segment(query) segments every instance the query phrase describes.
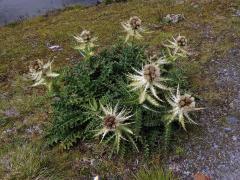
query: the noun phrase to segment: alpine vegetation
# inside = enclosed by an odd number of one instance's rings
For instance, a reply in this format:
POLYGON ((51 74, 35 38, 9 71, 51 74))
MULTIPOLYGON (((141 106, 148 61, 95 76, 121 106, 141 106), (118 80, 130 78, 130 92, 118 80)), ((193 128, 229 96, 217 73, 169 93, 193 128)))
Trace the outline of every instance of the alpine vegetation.
POLYGON ((74 49, 78 50, 82 56, 86 59, 90 59, 88 58, 94 55, 94 50, 96 46, 95 44, 94 44, 97 39, 97 38, 92 36, 91 32, 87 30, 83 30, 81 33, 81 34, 74 36, 74 38, 77 42, 80 45, 75 46, 74 49))
POLYGON ((169 44, 164 44, 165 48, 166 46, 168 50, 170 56, 175 57, 172 59, 176 60, 178 56, 179 57, 186 57, 189 53, 187 51, 187 40, 185 36, 178 35, 177 38, 174 38, 173 36, 173 41, 168 40, 169 44))
POLYGON ((190 112, 205 109, 203 108, 198 108, 194 107, 196 106, 195 98, 192 96, 188 94, 180 95, 179 85, 176 92, 176 95, 172 94, 170 98, 167 98, 168 103, 172 106, 172 110, 168 111, 173 114, 171 115, 169 123, 170 123, 176 119, 177 119, 183 128, 185 131, 186 129, 186 125, 185 127, 186 122, 185 118, 187 118, 188 122, 196 124, 196 123, 189 115, 190 112))
POLYGON ((79 50, 85 60, 80 62, 74 67, 65 69, 64 74, 59 82, 63 84, 57 88, 55 94, 59 99, 53 102, 53 122, 47 136, 49 145, 59 144, 64 149, 68 149, 75 145, 79 141, 90 143, 95 143, 96 139, 100 144, 106 144, 111 147, 112 153, 117 154, 122 154, 142 151, 146 154, 157 149, 161 149, 161 144, 160 140, 164 139, 167 145, 172 132, 171 124, 176 123, 186 131, 186 121, 184 117, 191 123, 195 123, 191 118, 189 113, 196 110, 200 110, 203 108, 196 108, 196 103, 194 98, 187 94, 181 95, 179 91, 179 86, 182 86, 182 91, 187 92, 189 88, 186 78, 178 65, 175 61, 181 58, 186 58, 187 53, 186 49, 187 41, 185 37, 179 35, 173 42, 169 41, 171 45, 165 45, 165 49, 156 55, 149 58, 146 54, 147 47, 136 44, 133 40, 132 44, 125 43, 131 36, 134 40, 142 38, 141 32, 145 32, 140 18, 133 16, 128 21, 121 23, 127 33, 125 42, 121 41, 110 48, 104 49, 97 54, 93 53, 96 40, 89 31, 85 30, 79 35, 74 37, 80 45, 74 48, 79 50), (177 89, 177 94, 173 95, 174 89, 177 89))
POLYGON ((28 77, 35 83, 31 86, 33 87, 41 85, 45 85, 48 89, 50 92, 51 90, 52 83, 51 79, 56 77, 60 75, 59 74, 52 72, 52 65, 53 61, 48 61, 45 65, 43 61, 44 60, 39 60, 39 59, 37 60, 32 62, 29 67, 29 72, 28 77))
POLYGON ((146 30, 142 25, 142 21, 139 17, 135 16, 134 16, 129 19, 129 20, 125 22, 121 22, 122 27, 123 27, 127 34, 126 37, 125 42, 127 42, 132 36, 132 40, 137 39, 141 39, 144 37, 140 34, 146 32, 146 30))
POLYGON ((129 78, 132 82, 128 85, 131 89, 131 91, 138 91, 139 93, 139 103, 141 104, 146 100, 147 100, 151 103, 157 106, 159 106, 159 104, 156 100, 157 100, 162 101, 158 95, 157 92, 156 88, 163 90, 169 90, 169 88, 163 83, 168 80, 162 76, 161 73, 160 65, 165 64, 167 64, 167 61, 163 59, 156 60, 158 61, 148 63, 143 66, 141 70, 137 70, 133 68, 136 74, 132 74, 128 75, 129 78), (154 98, 156 99, 155 101, 154 98))
MULTIPOLYGON (((99 106, 100 102, 105 109, 111 109, 108 104, 119 104, 116 115, 122 112, 121 109, 126 109, 126 113, 130 111, 133 116, 121 123, 121 126, 117 126, 117 133, 121 128, 121 133, 126 140, 121 142, 119 152, 123 153, 126 146, 130 151, 128 144, 130 142, 129 137, 135 139, 135 133, 139 129, 134 128, 139 123, 135 123, 135 115, 136 111, 141 111, 142 107, 138 107, 137 95, 129 93, 127 86, 128 79, 126 75, 129 72, 133 72, 132 67, 140 68, 145 59, 143 47, 136 45, 130 46, 120 43, 115 45, 111 48, 105 49, 97 55, 91 57, 86 61, 80 61, 79 64, 72 68, 67 68, 65 74, 60 81, 65 85, 60 87, 55 93, 59 100, 53 102, 53 109, 54 113, 53 118, 53 125, 48 134, 48 142, 51 146, 59 142, 64 149, 68 149, 80 140, 87 142, 91 142, 96 139, 96 133, 101 129, 105 127, 102 118, 105 115, 103 109, 99 106), (126 132, 125 123, 129 123, 130 122, 133 124, 128 124, 126 127, 132 131, 134 135, 126 132)), ((115 134, 112 130, 104 136, 102 142, 113 143, 112 139, 108 142, 108 138, 115 134)), ((115 154, 117 152, 117 148, 113 148, 115 154)), ((129 116, 124 113, 124 117, 129 116)), ((113 147, 117 147, 114 144, 113 147)))
POLYGON ((117 149, 116 150, 117 154, 119 152, 120 144, 121 140, 128 140, 137 148, 133 139, 131 136, 133 135, 133 131, 128 127, 131 123, 132 122, 127 122, 133 115, 129 114, 131 113, 125 109, 119 110, 118 103, 114 108, 109 105, 107 105, 104 107, 101 103, 100 105, 103 112, 103 115, 99 117, 101 121, 100 128, 101 129, 97 130, 95 136, 102 136, 101 141, 101 143, 108 133, 112 135, 105 141, 108 142, 112 139, 113 139, 113 150, 117 149))

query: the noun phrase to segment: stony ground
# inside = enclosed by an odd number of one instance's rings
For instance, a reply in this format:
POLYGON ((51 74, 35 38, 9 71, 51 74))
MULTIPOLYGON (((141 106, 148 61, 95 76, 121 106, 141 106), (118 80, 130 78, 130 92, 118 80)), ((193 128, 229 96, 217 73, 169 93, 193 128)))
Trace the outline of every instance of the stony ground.
MULTIPOLYGON (((202 113, 199 122, 201 125, 201 132, 197 135, 192 132, 189 135, 188 142, 184 144, 184 146, 187 154, 182 157, 171 158, 170 163, 170 167, 179 172, 185 177, 190 177, 193 173, 202 172, 216 179, 233 180, 239 179, 240 175, 240 130, 239 107, 240 98, 239 94, 240 70, 239 64, 240 56, 240 49, 237 47, 230 50, 224 59, 212 59, 208 67, 206 67, 207 74, 211 77, 217 91, 226 93, 228 96, 223 98, 221 104, 212 105, 207 102, 203 103, 207 109, 202 113)), ((204 90, 208 90, 207 86, 204 90)))
POLYGON ((202 33, 208 41, 213 42, 220 41, 228 36, 231 40, 234 46, 232 48, 228 49, 224 56, 220 55, 216 52, 212 52, 216 55, 211 57, 207 63, 203 66, 201 74, 202 86, 198 91, 201 95, 210 93, 212 98, 210 100, 206 98, 201 104, 207 108, 201 113, 199 122, 201 131, 197 133, 194 130, 190 132, 188 138, 183 140, 185 149, 185 154, 181 157, 171 157, 169 163, 169 167, 180 174, 185 179, 190 179, 194 173, 201 172, 215 179, 228 180, 238 180, 240 176, 240 42, 239 44, 240 37, 235 34, 235 32, 229 29, 229 33, 223 33, 216 37, 213 31, 208 30, 214 27, 209 26, 206 28, 202 29, 202 33))
MULTIPOLYGON (((140 157, 130 161, 118 160, 116 164, 110 159, 101 157, 96 153, 80 151, 82 147, 77 147, 69 152, 63 152, 56 148, 35 152, 28 148, 17 149, 24 145, 42 146, 42 137, 44 133, 44 127, 49 126, 49 116, 51 112, 48 99, 44 94, 44 88, 31 89, 29 83, 23 80, 23 75, 29 62, 37 58, 51 58, 57 56, 56 65, 59 69, 63 65, 70 65, 78 61, 79 56, 72 48, 72 35, 85 27, 95 32, 99 39, 99 44, 106 47, 124 33, 119 28, 119 23, 132 15, 140 15, 154 32, 145 39, 152 47, 161 46, 161 42, 180 32, 189 38, 189 44, 193 56, 186 62, 182 62, 182 66, 185 67, 193 85, 192 91, 199 97, 201 106, 206 108, 197 119, 199 126, 189 127, 187 135, 182 131, 176 134, 176 147, 181 147, 182 153, 172 153, 166 166, 185 179, 191 179, 193 174, 199 171, 216 179, 238 180, 240 175, 240 69, 240 2, 236 0, 213 0, 189 1, 185 4, 180 0, 173 7, 166 3, 166 8, 161 4, 157 6, 154 0, 148 2, 132 1, 128 4, 117 4, 84 9, 80 8, 66 10, 66 11, 20 23, 10 25, 0 29, 0 141, 1 145, 0 152, 0 179, 26 179, 24 175, 31 173, 32 178, 46 167, 51 170, 43 177, 51 177, 57 179, 79 179, 83 175, 91 175, 102 174, 107 177, 117 176, 126 177, 145 163, 140 157), (171 25, 159 25, 159 16, 169 13, 184 13, 186 20, 182 23, 171 25), (35 154, 34 158, 21 166, 18 162, 22 162, 34 152, 35 154), (61 45, 59 50, 54 51, 47 49, 51 45, 61 45), (37 172, 30 172, 26 170, 34 166, 37 172), (15 153, 19 158, 11 158, 15 153), (33 162, 41 162, 40 165, 33 162)), ((150 161, 153 165, 159 162, 162 166, 161 155, 156 155, 150 161)))

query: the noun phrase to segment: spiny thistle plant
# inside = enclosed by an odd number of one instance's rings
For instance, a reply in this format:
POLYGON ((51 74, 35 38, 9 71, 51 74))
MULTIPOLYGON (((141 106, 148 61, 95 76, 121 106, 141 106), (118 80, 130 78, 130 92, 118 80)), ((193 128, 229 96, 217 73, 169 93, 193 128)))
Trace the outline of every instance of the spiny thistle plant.
POLYGON ((129 38, 138 39, 143 38, 142 33, 146 33, 146 29, 142 26, 142 21, 138 16, 133 16, 127 21, 121 23, 127 35, 124 43, 117 44, 111 48, 103 50, 95 56, 94 51, 96 38, 93 37, 89 31, 85 30, 79 35, 73 36, 80 45, 75 47, 87 61, 82 61, 75 67, 67 70, 62 79, 64 86, 60 86, 56 95, 60 99, 53 103, 54 118, 53 125, 48 134, 49 139, 48 143, 52 145, 59 142, 65 150, 74 145, 79 140, 86 141, 90 141, 97 137, 101 138, 100 143, 112 144, 113 150, 115 153, 130 151, 133 149, 125 145, 131 144, 137 149, 135 142, 143 146, 148 151, 149 147, 156 147, 159 143, 159 139, 164 136, 163 129, 167 129, 168 133, 164 137, 170 137, 171 128, 165 128, 177 118, 185 130, 185 116, 191 123, 195 123, 189 116, 189 112, 202 109, 203 108, 195 108, 195 99, 188 95, 181 96, 178 87, 176 96, 172 95, 170 98, 165 98, 165 93, 168 93, 179 84, 186 82, 181 73, 177 73, 176 69, 181 69, 171 61, 176 61, 179 57, 186 57, 188 53, 186 52, 187 41, 185 37, 180 35, 175 39, 165 46, 168 52, 160 58, 152 57, 148 59, 144 53, 146 48, 132 43, 128 45, 129 38), (172 106, 171 117, 166 124, 164 118, 168 116, 169 104, 172 106), (144 107, 146 103, 157 107, 157 111, 150 111, 151 109, 144 107), (89 99, 95 99, 94 104, 89 103, 89 99), (108 104, 117 104, 114 108, 108 104), (126 107, 121 110, 118 106, 118 101, 120 107, 126 107), (98 106, 96 102, 104 102, 98 106), (131 114, 126 110, 131 108, 131 114), (171 66, 165 65, 171 62, 171 66), (165 102, 166 99, 170 103, 165 102))
POLYGON ((133 68, 136 73, 137 74, 129 74, 128 76, 131 81, 133 81, 128 85, 131 89, 131 91, 138 91, 139 93, 139 103, 141 104, 146 100, 150 102, 152 104, 159 107, 159 103, 154 99, 155 97, 158 101, 162 101, 158 95, 157 89, 164 90, 169 90, 169 89, 165 84, 164 86, 164 82, 169 80, 163 77, 162 78, 160 66, 161 65, 169 63, 164 59, 161 58, 156 61, 155 62, 151 61, 147 64, 144 65, 141 70, 137 70, 133 68), (151 93, 149 95, 149 89, 151 93))
POLYGON ((123 27, 127 34, 125 41, 126 42, 128 41, 131 36, 134 39, 132 40, 136 39, 140 39, 144 37, 140 34, 146 32, 146 30, 142 25, 142 21, 139 17, 135 16, 134 16, 129 19, 129 20, 125 22, 121 22, 122 27, 123 27))
MULTIPOLYGON (((98 54, 91 57, 86 61, 80 61, 75 67, 66 69, 59 82, 60 83, 64 83, 56 93, 56 95, 60 100, 52 102, 54 112, 53 125, 49 131, 48 136, 48 144, 53 145, 60 143, 64 149, 68 149, 73 146, 76 142, 80 141, 91 142, 94 135, 93 131, 97 129, 100 122, 96 115, 102 110, 95 105, 96 103, 91 102, 92 106, 91 110, 89 110, 89 100, 94 98, 97 102, 116 104, 119 100, 119 105, 128 109, 131 109, 135 116, 134 106, 130 104, 137 104, 137 95, 129 93, 126 87, 126 83, 128 80, 126 76, 127 72, 133 72, 132 67, 140 68, 145 59, 144 52, 145 49, 141 46, 135 45, 130 46, 120 43, 115 45, 111 48, 105 49, 98 54), (132 101, 129 105, 126 103, 132 101)), ((124 150, 129 141, 122 141, 119 153, 124 154, 124 150)), ((131 118, 132 122, 135 121, 135 118, 131 118)), ((127 151, 131 151, 128 146, 127 151)), ((135 122, 131 127, 136 125, 135 122)))
POLYGON ((33 87, 41 85, 45 85, 48 89, 50 91, 51 91, 51 87, 52 83, 51 78, 55 78, 55 77, 59 76, 59 74, 52 72, 52 67, 53 59, 52 61, 48 61, 45 65, 43 61, 43 60, 38 59, 30 64, 29 68, 29 72, 28 76, 31 80, 35 82, 32 86, 33 87))
POLYGON ((186 122, 185 118, 187 119, 189 123, 197 124, 189 115, 190 112, 205 109, 203 108, 198 108, 194 107, 196 106, 195 98, 192 96, 188 94, 180 95, 179 85, 177 89, 176 95, 175 95, 171 93, 171 97, 170 98, 166 98, 169 104, 172 106, 172 110, 168 111, 171 113, 170 119, 168 123, 170 123, 176 119, 178 120, 184 130, 186 130, 186 125, 185 127, 186 122))
POLYGON ((174 61, 179 57, 177 56, 181 57, 185 57, 189 54, 188 53, 186 49, 187 45, 187 40, 185 36, 178 35, 177 38, 174 38, 173 36, 173 41, 168 40, 169 44, 164 44, 165 47, 167 47, 168 53, 168 54, 172 59, 174 61))
POLYGON ((96 131, 95 137, 96 136, 102 136, 101 141, 102 143, 104 139, 108 139, 104 142, 108 142, 112 139, 114 139, 113 148, 113 152, 115 149, 117 153, 119 152, 121 140, 129 140, 135 147, 137 150, 137 147, 134 141, 131 136, 133 135, 133 132, 128 126, 133 123, 127 122, 129 123, 125 122, 128 121, 133 115, 129 114, 131 113, 125 109, 119 110, 118 103, 114 108, 109 105, 104 106, 100 103, 101 110, 102 108, 103 115, 99 117, 101 121, 100 129, 96 131), (111 136, 106 137, 109 133, 110 135, 111 136))
POLYGON ((94 50, 96 46, 94 43, 97 39, 97 38, 92 36, 91 32, 87 30, 83 30, 80 35, 78 35, 74 36, 75 40, 80 44, 76 46, 75 45, 74 49, 78 50, 82 56, 86 59, 88 59, 92 56, 94 55, 94 50))
POLYGON ((180 69, 174 64, 167 66, 168 61, 164 58, 147 58, 144 52, 147 48, 134 44, 130 46, 124 43, 119 43, 110 48, 103 50, 97 55, 90 57, 88 61, 81 61, 75 67, 67 69, 62 79, 64 86, 55 94, 60 99, 52 104, 54 114, 53 125, 48 134, 48 143, 52 145, 59 143, 64 149, 68 149, 79 141, 90 142, 97 136, 101 138, 101 142, 112 146, 115 153, 123 154, 132 152, 135 143, 139 147, 145 152, 152 151, 158 147, 159 142, 164 136, 165 121, 163 121, 169 106, 165 101, 161 102, 161 106, 159 106, 160 100, 164 100, 165 96, 169 89, 175 87, 178 83, 185 88, 182 84, 186 81, 182 74, 173 75, 176 69, 180 69), (150 111, 142 105, 148 104, 149 98, 153 105, 155 101, 158 106, 156 112, 150 111), (110 106, 105 104, 117 104, 119 101, 119 107, 125 107, 125 109, 131 109, 131 115, 125 111, 119 108, 110 106), (89 104, 89 99, 96 99, 95 103, 89 104), (131 93, 128 87, 129 85, 133 91, 131 93), (96 102, 103 102, 101 106, 96 102), (167 81, 170 77, 172 81, 167 81))

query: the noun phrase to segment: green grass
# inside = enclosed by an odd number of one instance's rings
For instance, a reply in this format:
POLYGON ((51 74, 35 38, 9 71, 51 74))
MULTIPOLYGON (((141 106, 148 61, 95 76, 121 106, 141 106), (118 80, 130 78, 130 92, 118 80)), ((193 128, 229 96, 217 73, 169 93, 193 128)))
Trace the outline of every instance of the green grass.
MULTIPOLYGON (((222 56, 234 45, 233 43, 231 33, 235 33, 238 37, 240 34, 240 22, 236 17, 232 17, 232 12, 230 9, 230 4, 239 8, 240 4, 230 0, 219 0, 209 3, 199 3, 198 7, 194 8, 190 3, 175 5, 166 0, 155 0, 151 1, 133 0, 126 3, 120 3, 108 5, 101 5, 97 7, 84 8, 80 7, 71 8, 46 16, 39 17, 19 23, 12 24, 5 27, 0 27, 0 140, 0 160, 14 155, 9 160, 14 164, 12 169, 8 171, 5 166, 0 163, 0 178, 13 179, 17 177, 24 179, 40 176, 44 174, 45 179, 64 178, 75 179, 85 177, 89 178, 98 174, 103 177, 114 177, 118 176, 129 178, 132 173, 125 173, 124 169, 130 169, 130 171, 143 165, 148 165, 154 162, 154 164, 161 165, 161 155, 157 154, 153 155, 146 161, 141 155, 124 159, 113 160, 107 156, 100 150, 95 154, 92 149, 96 152, 97 147, 90 147, 81 144, 73 150, 61 152, 58 148, 36 150, 34 144, 38 143, 42 144, 40 140, 45 134, 30 137, 25 133, 26 129, 33 125, 39 124, 46 128, 50 122, 51 112, 48 98, 45 98, 44 88, 30 88, 30 83, 25 81, 22 77, 28 70, 29 62, 39 58, 50 59, 56 55, 56 60, 54 65, 57 70, 64 66, 71 66, 74 61, 80 61, 81 57, 73 48, 75 44, 72 36, 84 29, 89 29, 99 38, 98 43, 100 49, 111 46, 120 36, 125 36, 119 22, 126 20, 133 15, 138 15, 144 20, 144 24, 153 32, 145 36, 145 40, 140 42, 142 44, 150 44, 150 49, 161 48, 161 42, 180 33, 189 38, 189 45, 196 55, 190 61, 180 63, 188 73, 192 83, 194 90, 204 87, 208 87, 213 90, 212 92, 201 92, 201 96, 207 98, 210 102, 219 99, 218 93, 214 91, 213 82, 211 82, 201 75, 204 65, 208 63, 211 58, 217 55, 222 56), (168 14, 169 13, 183 13, 187 20, 175 25, 159 25, 159 16, 168 14), (6 118, 3 113, 12 106, 19 112, 19 116, 12 118, 6 118), (48 42, 52 45, 57 44, 63 47, 63 50, 59 52, 52 52, 47 47, 48 42), (7 136, 1 133, 7 129, 12 129, 14 128, 18 129, 15 134, 7 136), (211 27, 210 35, 214 36, 211 42, 206 37, 207 25, 211 27), (97 166, 93 166, 85 160, 97 159, 97 166), (139 158, 139 164, 134 166, 135 158, 139 158), (20 164, 25 158, 29 159, 26 163, 20 164), (217 39, 221 36, 221 42, 217 39), (33 170, 26 167, 33 167, 33 170), (59 171, 65 172, 62 175, 59 171)), ((223 93, 221 97, 227 96, 223 93)))
POLYGON ((175 179, 173 173, 169 171, 170 172, 166 171, 168 172, 165 171, 161 168, 153 167, 155 168, 149 169, 151 170, 147 169, 143 169, 139 170, 139 172, 135 175, 135 179, 138 180, 173 180, 175 179))

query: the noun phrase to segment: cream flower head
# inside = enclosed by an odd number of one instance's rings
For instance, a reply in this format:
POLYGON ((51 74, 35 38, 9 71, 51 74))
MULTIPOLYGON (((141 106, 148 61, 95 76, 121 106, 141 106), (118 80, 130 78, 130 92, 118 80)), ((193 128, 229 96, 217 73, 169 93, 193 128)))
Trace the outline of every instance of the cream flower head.
POLYGON ((179 47, 186 47, 187 45, 187 40, 185 36, 183 36, 179 35, 176 39, 175 41, 176 41, 179 47))
POLYGON ((140 34, 146 32, 145 28, 142 25, 142 21, 139 17, 135 16, 134 16, 132 17, 128 20, 129 21, 123 22, 121 24, 122 26, 127 33, 127 35, 125 41, 126 42, 128 41, 130 37, 132 37, 137 39, 141 39, 143 36, 140 34))
POLYGON ((187 49, 187 40, 185 36, 181 36, 180 33, 175 39, 173 36, 173 41, 168 40, 169 44, 164 44, 164 46, 170 49, 169 52, 170 54, 168 55, 172 56, 176 56, 185 57, 189 54, 186 49, 187 49))
POLYGON ((168 79, 161 76, 161 72, 160 65, 169 63, 164 59, 162 58, 158 59, 158 60, 153 62, 151 61, 147 64, 144 65, 141 70, 137 70, 135 69, 133 70, 137 73, 128 75, 129 79, 132 81, 129 86, 131 89, 131 91, 136 91, 140 92, 139 99, 139 103, 141 104, 146 100, 147 100, 151 103, 156 106, 159 106, 158 102, 154 99, 155 98, 160 101, 163 101, 159 98, 157 89, 158 90, 169 90, 169 88, 162 83, 168 80, 168 79), (151 97, 152 94, 154 98, 151 97), (149 92, 148 92, 150 89, 150 95, 149 92))
POLYGON ((134 16, 129 19, 129 23, 131 26, 131 28, 136 30, 140 29, 142 25, 142 21, 139 17, 135 16, 134 16))
POLYGON ((203 108, 198 108, 194 107, 196 106, 195 98, 192 96, 188 94, 181 95, 179 89, 179 85, 177 89, 176 95, 174 95, 172 94, 170 98, 167 98, 168 103, 172 106, 172 110, 168 111, 171 113, 172 113, 169 123, 170 123, 176 119, 174 118, 177 118, 182 127, 186 130, 185 123, 185 118, 183 117, 186 117, 190 124, 191 123, 195 124, 197 123, 193 120, 191 118, 189 115, 190 112, 205 109, 203 108))
POLYGON ((91 32, 87 30, 83 30, 80 35, 77 35, 73 37, 75 38, 77 42, 82 43, 86 43, 93 42, 94 38, 92 37, 91 32))
POLYGON ((88 58, 92 56, 93 54, 94 56, 94 47, 96 47, 95 42, 97 39, 97 38, 92 36, 91 32, 87 30, 83 30, 80 35, 78 35, 74 36, 74 39, 80 44, 76 46, 75 45, 74 49, 79 50, 82 56, 86 58, 88 58))
MULTIPOLYGON (((127 109, 122 109, 120 112, 118 108, 118 103, 113 109, 110 105, 106 105, 105 108, 101 103, 100 105, 102 110, 104 114, 103 116, 99 116, 103 123, 103 128, 97 135, 103 134, 102 139, 103 139, 108 132, 112 131, 116 131, 118 128, 119 127, 125 124, 126 125, 126 123, 124 123, 124 121, 128 120, 133 115, 129 115, 131 114, 125 110, 127 109)), ((131 133, 132 135, 132 130, 131 133)))
POLYGON ((54 78, 58 76, 59 76, 59 74, 52 72, 52 65, 53 61, 48 61, 45 65, 43 61, 43 60, 37 59, 37 60, 32 62, 29 67, 29 72, 28 77, 35 82, 32 86, 34 87, 37 86, 42 85, 46 85, 48 84, 46 78, 54 78))
POLYGON ((115 147, 118 153, 120 147, 120 143, 121 139, 126 140, 130 140, 134 145, 137 148, 132 138, 131 139, 131 135, 133 135, 133 131, 127 126, 132 123, 126 123, 125 121, 129 120, 132 116, 129 111, 128 111, 125 109, 119 110, 118 103, 113 109, 113 107, 109 105, 103 106, 101 103, 100 105, 103 112, 103 115, 99 117, 102 122, 101 123, 101 129, 97 130, 95 136, 102 136, 101 141, 101 143, 108 133, 112 132, 112 136, 109 138, 115 138, 114 143, 114 149, 115 147))

